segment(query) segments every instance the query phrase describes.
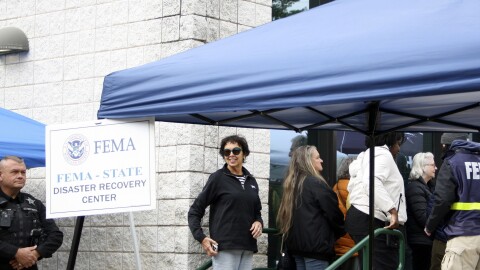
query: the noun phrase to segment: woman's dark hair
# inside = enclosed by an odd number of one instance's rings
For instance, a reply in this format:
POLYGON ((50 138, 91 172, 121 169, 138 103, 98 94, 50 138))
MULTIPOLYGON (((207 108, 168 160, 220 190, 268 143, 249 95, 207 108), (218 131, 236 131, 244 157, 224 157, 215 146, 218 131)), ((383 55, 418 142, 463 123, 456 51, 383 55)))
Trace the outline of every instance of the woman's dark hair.
MULTIPOLYGON (((402 132, 390 132, 388 133, 387 133, 376 136, 375 145, 376 146, 381 146, 386 145, 390 148, 396 144, 398 142, 400 145, 404 143, 405 139, 404 133, 402 132)), ((367 148, 370 147, 371 141, 369 136, 365 136, 365 145, 367 148)))
POLYGON ((226 144, 230 142, 231 143, 236 143, 241 147, 245 157, 249 155, 250 154, 250 150, 249 149, 248 144, 245 138, 237 135, 233 135, 223 138, 220 144, 219 154, 223 157, 223 155, 224 149, 226 144))

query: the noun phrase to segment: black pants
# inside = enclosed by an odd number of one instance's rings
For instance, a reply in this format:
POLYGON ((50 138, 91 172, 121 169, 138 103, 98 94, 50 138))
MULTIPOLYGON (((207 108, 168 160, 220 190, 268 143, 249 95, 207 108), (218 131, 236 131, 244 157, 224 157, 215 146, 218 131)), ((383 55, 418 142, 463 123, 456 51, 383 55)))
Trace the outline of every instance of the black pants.
MULTIPOLYGON (((373 264, 372 269, 381 270, 393 270, 398 268, 399 263, 398 248, 387 246, 386 235, 383 234, 378 236, 374 239, 374 247, 373 264)), ((369 222, 370 216, 360 211, 353 206, 351 206, 347 212, 345 223, 345 230, 349 233, 356 244, 369 235, 369 222)), ((385 226, 385 222, 374 218, 374 230, 378 228, 382 228, 385 226)), ((360 253, 360 259, 363 255, 363 249, 360 253)), ((403 226, 398 229, 402 232, 403 226)))
POLYGON ((419 270, 430 269, 431 260, 428 258, 431 258, 432 254, 432 245, 412 244, 410 244, 410 249, 411 247, 412 252, 413 270, 419 270))

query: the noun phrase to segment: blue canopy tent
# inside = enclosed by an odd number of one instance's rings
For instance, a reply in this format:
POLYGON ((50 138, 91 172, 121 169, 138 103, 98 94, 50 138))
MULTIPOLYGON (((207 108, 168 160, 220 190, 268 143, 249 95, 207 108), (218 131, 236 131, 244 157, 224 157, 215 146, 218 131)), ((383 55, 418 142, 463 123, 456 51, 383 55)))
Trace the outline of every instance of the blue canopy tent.
POLYGON ((474 0, 460 1, 426 1, 340 0, 191 50, 146 65, 112 73, 105 78, 98 118, 124 118, 153 116, 162 121, 296 130, 317 129, 345 129, 363 132, 368 131, 366 109, 371 102, 378 102, 377 132, 395 129, 413 131, 479 130, 480 70, 480 17, 477 13, 480 3, 474 0))
POLYGON ((0 122, 3 130, 0 133, 0 157, 11 155, 22 157, 25 161, 27 168, 40 167, 45 167, 45 125, 32 119, 2 108, 0 108, 0 122))
MULTIPOLYGON (((138 67, 112 73, 105 77, 98 118, 129 118, 153 116, 160 121, 259 128, 303 130, 316 129, 353 130, 372 136, 393 130, 408 131, 447 131, 478 132, 480 128, 480 23, 480 2, 475 0, 455 1, 448 0, 404 1, 364 0, 339 0, 322 6, 158 61, 138 67)), ((373 196, 370 196, 370 215, 373 219, 373 196)), ((370 168, 373 183, 373 161, 370 168)), ((370 194, 374 194, 373 185, 370 185, 370 194)))

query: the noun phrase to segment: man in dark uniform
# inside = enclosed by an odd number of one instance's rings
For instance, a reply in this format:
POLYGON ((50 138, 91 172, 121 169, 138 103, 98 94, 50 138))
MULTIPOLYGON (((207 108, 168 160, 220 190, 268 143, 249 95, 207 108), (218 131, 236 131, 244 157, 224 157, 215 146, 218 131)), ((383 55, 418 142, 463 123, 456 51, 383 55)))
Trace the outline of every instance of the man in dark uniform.
POLYGON ((13 156, 7 156, 0 160, 0 269, 5 270, 14 269, 18 270, 23 269, 37 269, 37 261, 43 258, 51 257, 54 252, 60 247, 63 241, 63 234, 52 219, 46 219, 46 209, 43 203, 29 194, 20 191, 25 186, 26 178, 26 166, 23 159, 13 156))
POLYGON ((451 145, 445 156, 444 160, 437 177, 436 188, 434 194, 434 205, 431 213, 427 221, 425 229, 426 234, 429 235, 443 222, 445 216, 449 213, 450 217, 446 225, 444 231, 448 239, 446 247, 445 255, 442 262, 442 269, 450 270, 453 269, 479 269, 480 265, 479 259, 480 231, 480 144, 463 140, 454 140, 451 145))
MULTIPOLYGON (((433 237, 432 253, 431 260, 431 265, 430 270, 441 270, 441 265, 443 258, 445 254, 446 245, 448 238, 444 231, 449 218, 451 212, 446 214, 443 221, 440 221, 436 227, 435 231, 432 233, 433 237)), ((440 141, 442 149, 442 161, 446 156, 448 151, 451 145, 454 140, 468 140, 470 134, 466 133, 443 133, 440 141)), ((434 202, 434 198, 433 194, 427 205, 427 215, 429 216, 432 211, 433 206, 434 202)), ((435 182, 432 183, 435 184, 435 182)))

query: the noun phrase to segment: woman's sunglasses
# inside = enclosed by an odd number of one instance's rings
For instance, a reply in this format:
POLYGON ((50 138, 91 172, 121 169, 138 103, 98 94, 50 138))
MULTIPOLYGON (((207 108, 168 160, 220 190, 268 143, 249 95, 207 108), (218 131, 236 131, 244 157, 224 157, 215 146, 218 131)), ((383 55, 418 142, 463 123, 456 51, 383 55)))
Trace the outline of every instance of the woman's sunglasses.
POLYGON ((232 152, 235 155, 239 155, 241 153, 242 149, 238 147, 236 147, 232 149, 226 149, 226 147, 223 151, 223 155, 225 156, 229 156, 232 152))

